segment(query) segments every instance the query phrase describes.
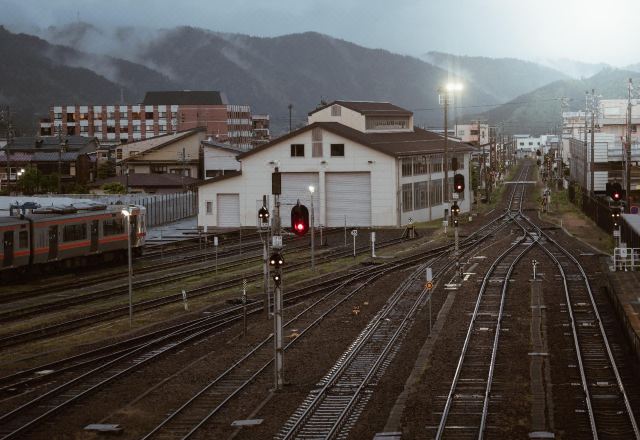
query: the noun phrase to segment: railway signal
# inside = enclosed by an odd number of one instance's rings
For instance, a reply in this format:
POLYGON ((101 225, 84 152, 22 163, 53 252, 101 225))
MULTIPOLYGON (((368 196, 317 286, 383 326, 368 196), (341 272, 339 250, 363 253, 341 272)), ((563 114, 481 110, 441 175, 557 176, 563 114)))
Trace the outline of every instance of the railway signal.
POLYGON ((621 213, 620 212, 620 208, 612 208, 611 213, 612 220, 614 229, 618 227, 620 223, 620 217, 621 213))
POLYGON ((620 183, 618 182, 613 182, 615 183, 607 184, 607 193, 615 202, 619 202, 621 200, 623 191, 622 192, 622 187, 620 183))
POLYGON ((460 193, 464 192, 465 186, 464 175, 460 174, 455 174, 454 177, 454 190, 456 193, 460 193))
POLYGON ((273 274, 272 278, 276 287, 279 287, 281 284, 281 275, 277 272, 273 274))
POLYGON ((284 259, 280 253, 273 253, 270 257, 269 261, 269 265, 275 268, 275 269, 279 269, 284 263, 284 259))
POLYGON ((458 216, 458 215, 460 211, 460 207, 458 206, 456 201, 455 200, 451 208, 451 212, 454 217, 458 216))
POLYGON ((299 202, 292 208, 291 213, 291 225, 295 234, 299 236, 305 236, 309 229, 309 212, 307 208, 299 202))
POLYGON ((259 209, 258 214, 258 216, 261 221, 264 222, 268 222, 270 214, 269 213, 268 209, 264 206, 263 206, 259 209))

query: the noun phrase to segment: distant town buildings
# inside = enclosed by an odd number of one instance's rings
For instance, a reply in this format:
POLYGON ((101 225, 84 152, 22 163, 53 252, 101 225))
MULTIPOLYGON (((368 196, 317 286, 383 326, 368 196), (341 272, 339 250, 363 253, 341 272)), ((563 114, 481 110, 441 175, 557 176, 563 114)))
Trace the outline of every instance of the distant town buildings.
POLYGON ((474 143, 477 145, 487 144, 490 140, 490 129, 489 124, 476 121, 469 124, 455 124, 455 137, 461 140, 461 142, 468 143, 474 143))
POLYGON ((198 127, 204 127, 207 135, 219 142, 227 143, 243 150, 248 150, 269 140, 269 115, 259 115, 254 118, 248 105, 229 104, 223 93, 216 91, 163 91, 147 93, 142 103, 138 104, 106 105, 53 105, 49 111, 49 117, 40 121, 40 136, 49 136, 57 134, 60 129, 65 136, 75 136, 96 137, 102 144, 124 144, 198 127))

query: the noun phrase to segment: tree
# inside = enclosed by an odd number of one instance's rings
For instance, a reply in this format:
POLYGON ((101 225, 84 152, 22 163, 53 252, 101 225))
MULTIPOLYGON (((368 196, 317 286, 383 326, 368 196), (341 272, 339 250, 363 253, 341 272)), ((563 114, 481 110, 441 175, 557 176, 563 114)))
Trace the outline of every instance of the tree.
POLYGON ((108 183, 103 185, 102 187, 103 191, 107 194, 126 194, 127 192, 125 186, 118 182, 114 182, 112 183, 108 183))
POLYGON ((59 177, 57 174, 49 175, 45 175, 36 168, 34 166, 26 169, 24 173, 18 178, 17 185, 20 190, 23 194, 30 195, 57 191, 59 177))
POLYGON ((99 165, 97 171, 97 177, 100 179, 105 179, 110 177, 114 177, 116 174, 116 170, 115 163, 111 161, 107 161, 99 165))

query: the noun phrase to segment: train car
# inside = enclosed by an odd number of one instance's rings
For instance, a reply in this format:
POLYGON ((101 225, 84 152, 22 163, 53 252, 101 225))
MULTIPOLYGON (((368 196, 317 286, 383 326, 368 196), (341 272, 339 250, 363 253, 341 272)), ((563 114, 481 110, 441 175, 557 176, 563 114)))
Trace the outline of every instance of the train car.
POLYGON ((31 252, 30 247, 31 238, 30 235, 29 221, 14 217, 5 217, 0 219, 0 233, 2 236, 2 247, 0 250, 1 271, 15 268, 28 266, 31 252))
POLYGON ((126 262, 128 241, 126 222, 129 221, 131 226, 131 245, 133 254, 137 256, 141 254, 145 244, 146 234, 146 212, 144 207, 136 206, 86 204, 71 206, 54 206, 34 209, 29 213, 2 218, 0 222, 0 230, 3 234, 2 248, 0 252, 2 256, 2 272, 15 272, 80 267, 121 259, 126 262), (126 216, 123 210, 131 214, 126 216))

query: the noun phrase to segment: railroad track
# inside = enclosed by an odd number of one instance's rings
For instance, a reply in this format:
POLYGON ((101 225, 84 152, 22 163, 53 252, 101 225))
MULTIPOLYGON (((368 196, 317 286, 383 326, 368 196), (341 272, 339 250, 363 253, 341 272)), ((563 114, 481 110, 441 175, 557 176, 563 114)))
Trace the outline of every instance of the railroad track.
MULTIPOLYGON (((628 397, 608 341, 585 271, 575 257, 523 214, 524 188, 519 197, 520 202, 510 204, 510 216, 521 229, 524 235, 506 251, 497 257, 483 280, 448 394, 446 398, 434 439, 461 439, 474 438, 481 439, 485 437, 501 329, 501 324, 510 275, 520 259, 535 245, 539 246, 557 266, 561 276, 569 314, 583 394, 580 398, 585 407, 580 409, 587 415, 592 439, 640 439, 640 435, 628 397), (502 281, 498 285, 491 285, 491 279, 502 281), (523 243, 526 247, 520 250, 523 243)), ((514 188, 514 194, 520 190, 514 188)))
POLYGON ((577 363, 581 379, 581 388, 585 411, 593 439, 631 439, 640 440, 640 431, 623 381, 603 324, 602 318, 599 310, 585 270, 576 258, 560 244, 542 230, 525 216, 524 221, 533 228, 545 239, 545 245, 541 247, 557 267, 561 277, 570 323, 577 363))
MULTIPOLYGON (((129 307, 124 305, 112 309, 29 330, 0 337, 0 347, 6 347, 13 346, 36 340, 47 338, 77 329, 85 326, 128 315, 129 307)), ((126 294, 126 286, 110 289, 105 292, 96 292, 82 296, 63 299, 55 302, 30 307, 23 310, 15 310, 10 312, 23 318, 37 314, 43 311, 50 311, 99 299, 126 294)), ((240 286, 245 279, 250 282, 263 278, 262 271, 251 273, 238 277, 184 291, 189 298, 194 298, 236 286, 240 286)), ((135 303, 133 306, 134 312, 150 310, 169 304, 183 301, 182 292, 135 303)), ((316 258, 316 264, 352 255, 353 250, 340 248, 316 258)), ((305 267, 309 264, 309 259, 303 259, 295 263, 287 264, 286 272, 305 267)), ((145 287, 162 284, 176 279, 172 275, 165 278, 160 278, 149 281, 143 286, 145 287)), ((403 241, 402 237, 381 242, 377 245, 379 249, 397 244, 403 241)), ((360 254, 369 252, 369 246, 365 245, 357 248, 355 253, 360 254)), ((136 288, 144 287, 137 284, 136 288)), ((7 315, 7 319, 14 319, 7 315)))

